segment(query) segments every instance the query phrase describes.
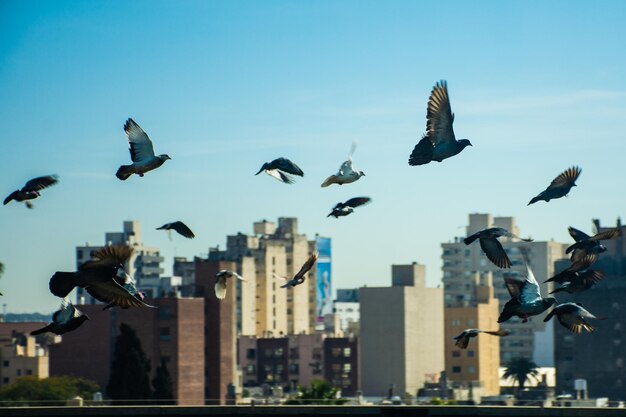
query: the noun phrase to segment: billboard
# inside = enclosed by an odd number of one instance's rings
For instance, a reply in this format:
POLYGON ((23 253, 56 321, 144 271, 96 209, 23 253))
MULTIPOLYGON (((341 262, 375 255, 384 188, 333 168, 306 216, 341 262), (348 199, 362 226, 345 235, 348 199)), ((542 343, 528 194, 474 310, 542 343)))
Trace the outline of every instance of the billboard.
POLYGON ((316 250, 320 253, 316 265, 316 314, 318 323, 323 323, 324 319, 324 315, 332 313, 332 297, 331 252, 331 239, 317 236, 315 241, 316 243, 316 250))

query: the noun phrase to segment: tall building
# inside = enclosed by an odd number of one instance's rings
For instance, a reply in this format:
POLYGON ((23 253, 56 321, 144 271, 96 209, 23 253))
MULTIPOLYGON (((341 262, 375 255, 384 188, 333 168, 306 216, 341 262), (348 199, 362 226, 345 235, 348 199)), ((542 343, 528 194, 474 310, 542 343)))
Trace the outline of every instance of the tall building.
POLYGON ((359 290, 359 298, 361 303, 360 343, 361 385, 364 395, 380 396, 386 395, 391 385, 402 395, 407 392, 415 395, 425 382, 434 382, 445 367, 444 356, 444 322, 443 291, 439 288, 426 288, 425 283, 425 266, 414 263, 410 265, 392 265, 392 286, 379 288, 365 287, 359 290))
MULTIPOLYGON (((566 245, 552 241, 541 241, 525 242, 510 238, 498 238, 512 262, 511 269, 501 269, 491 263, 484 254, 478 243, 464 245, 463 237, 454 237, 452 242, 442 244, 443 278, 446 307, 457 307, 468 306, 475 303, 475 272, 482 276, 490 272, 493 277, 495 295, 502 307, 511 298, 504 284, 505 274, 521 276, 526 276, 526 267, 519 246, 528 247, 531 268, 541 287, 542 294, 546 296, 552 287, 551 283, 546 284, 542 283, 554 273, 554 261, 563 258, 566 245)), ((524 357, 533 359, 539 366, 553 366, 553 322, 543 323, 543 316, 530 317, 528 324, 521 323, 520 319, 514 318, 502 325, 511 331, 511 335, 500 340, 501 363, 505 364, 515 357, 524 357)), ((489 214, 469 214, 469 223, 466 229, 466 236, 490 227, 502 227, 519 236, 520 232, 513 217, 493 217, 489 214)))
MULTIPOLYGON (((10 335, 0 331, 0 387, 13 383, 18 378, 24 376, 32 376, 42 379, 49 377, 49 358, 47 345, 38 342, 35 336, 31 336, 26 332, 20 332, 12 331, 10 335)), ((1 327, 12 327, 13 323, 3 323, 1 327)))
POLYGON ((333 303, 333 311, 339 318, 339 329, 345 334, 359 333, 357 330, 360 319, 360 306, 358 294, 358 289, 337 289, 337 296, 333 303))

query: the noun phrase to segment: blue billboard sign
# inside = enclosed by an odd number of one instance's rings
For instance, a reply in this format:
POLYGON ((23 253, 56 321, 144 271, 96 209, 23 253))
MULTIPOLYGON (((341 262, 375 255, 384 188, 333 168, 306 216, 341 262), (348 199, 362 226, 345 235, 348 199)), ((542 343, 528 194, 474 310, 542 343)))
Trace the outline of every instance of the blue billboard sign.
POLYGON ((332 296, 331 263, 331 238, 316 237, 316 250, 320 253, 316 265, 316 314, 318 323, 323 323, 324 315, 332 313, 332 296))

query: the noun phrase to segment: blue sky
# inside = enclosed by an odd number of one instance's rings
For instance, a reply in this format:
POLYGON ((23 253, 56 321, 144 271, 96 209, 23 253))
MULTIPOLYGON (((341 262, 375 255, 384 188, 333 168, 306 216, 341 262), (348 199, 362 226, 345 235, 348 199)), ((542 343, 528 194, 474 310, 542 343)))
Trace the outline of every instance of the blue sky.
POLYGON ((34 176, 58 173, 62 182, 46 191, 32 212, 15 203, 0 208, 0 259, 7 267, 0 286, 8 312, 52 311, 59 301, 47 291, 48 278, 57 270, 73 270, 76 244, 102 243, 104 232, 119 230, 124 220, 141 220, 147 245, 159 246, 166 257, 203 255, 209 246, 224 245, 226 234, 251 231, 252 221, 297 215, 302 232, 333 237, 334 288, 388 285, 391 263, 425 262, 430 285, 441 279, 440 244, 463 234, 468 212, 515 215, 524 235, 568 242, 567 225, 589 230, 592 216, 612 225, 626 207, 623 166, 626 111, 626 55, 621 53, 626 35, 626 2, 523 1, 516 2, 220 1, 1 1, 0 5, 0 190, 5 196, 34 176), (409 168, 407 158, 424 131, 427 98, 438 79, 448 80, 457 138, 469 138, 475 146, 440 164, 409 168), (168 153, 173 159, 144 177, 121 182, 113 176, 119 165, 130 163, 122 123, 132 116, 152 138, 157 153, 168 153), (575 163, 584 169, 577 186, 568 198, 526 207, 526 203, 559 173, 575 163), (262 162, 285 155, 302 167, 306 176, 290 187, 265 176, 253 177, 262 162), (344 161, 353 140, 359 141, 353 164, 368 175, 352 185, 322 189, 318 185, 344 161), (334 203, 359 195, 371 196, 374 202, 344 219, 325 218, 334 203), (196 232, 196 240, 169 239, 156 226, 180 218, 196 232))

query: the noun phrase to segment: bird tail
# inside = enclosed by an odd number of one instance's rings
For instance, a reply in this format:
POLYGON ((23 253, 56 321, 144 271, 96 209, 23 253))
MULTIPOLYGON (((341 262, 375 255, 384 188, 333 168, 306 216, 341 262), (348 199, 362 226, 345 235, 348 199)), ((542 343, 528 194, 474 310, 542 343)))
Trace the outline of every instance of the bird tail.
POLYGON ((562 292, 566 290, 566 287, 560 287, 558 288, 557 288, 550 292, 549 294, 554 294, 558 292, 562 292))
POLYGON ((334 175, 330 175, 321 185, 321 187, 327 187, 334 183, 335 183, 335 177, 334 175))
POLYGON ((73 290, 76 285, 76 278, 77 274, 74 272, 56 272, 51 278, 49 283, 49 287, 52 294, 59 297, 64 298, 73 290))
POLYGON ((433 153, 434 148, 432 142, 427 137, 423 137, 414 148, 410 156, 408 163, 413 166, 427 164, 432 161, 433 153))
POLYGON ((133 171, 133 166, 131 165, 122 165, 115 174, 117 178, 121 180, 125 180, 131 176, 134 172, 133 171))
POLYGON ((554 315, 555 313, 555 309, 553 309, 553 311, 552 309, 546 317, 545 317, 543 321, 546 322, 550 320, 554 315))
POLYGON ((536 203, 536 202, 541 200, 539 196, 535 196, 537 197, 533 197, 527 205, 530 205, 536 203))
POLYGON ((49 325, 48 325, 44 327, 30 332, 31 333, 29 334, 34 336, 48 332, 51 327, 50 323, 49 325))
POLYGON ((559 282, 559 281, 561 278, 562 273, 559 273, 544 281, 544 283, 551 282, 555 282, 553 281, 559 282))

